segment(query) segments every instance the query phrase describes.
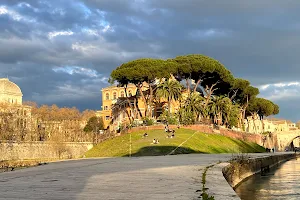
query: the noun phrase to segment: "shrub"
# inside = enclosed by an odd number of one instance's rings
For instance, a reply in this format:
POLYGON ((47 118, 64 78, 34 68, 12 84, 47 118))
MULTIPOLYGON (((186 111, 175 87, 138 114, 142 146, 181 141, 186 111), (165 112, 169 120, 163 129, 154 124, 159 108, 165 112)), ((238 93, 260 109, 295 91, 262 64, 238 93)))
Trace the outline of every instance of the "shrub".
POLYGON ((169 115, 170 114, 166 111, 164 111, 159 117, 158 119, 162 121, 168 122, 168 124, 174 125, 178 124, 178 120, 176 115, 171 114, 169 115))
POLYGON ((144 125, 149 126, 153 125, 154 124, 154 120, 150 118, 146 117, 144 117, 143 120, 144 125))
POLYGON ((180 117, 180 123, 184 125, 188 125, 195 124, 195 118, 193 114, 194 113, 188 112, 183 112, 180 117))

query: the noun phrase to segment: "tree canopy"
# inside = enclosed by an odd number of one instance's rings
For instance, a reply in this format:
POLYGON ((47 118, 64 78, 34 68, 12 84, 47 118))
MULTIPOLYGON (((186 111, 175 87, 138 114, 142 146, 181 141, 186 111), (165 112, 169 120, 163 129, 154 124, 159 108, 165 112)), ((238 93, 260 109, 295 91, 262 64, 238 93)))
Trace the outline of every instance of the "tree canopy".
MULTIPOLYGON (((178 113, 179 119, 186 115, 188 118, 187 123, 195 122, 200 119, 207 119, 211 118, 216 123, 225 125, 229 127, 236 126, 242 127, 243 121, 247 116, 257 114, 262 118, 271 115, 279 113, 279 106, 269 100, 257 97, 259 94, 259 89, 252 86, 248 80, 234 77, 232 73, 220 62, 208 56, 197 54, 190 54, 164 60, 160 59, 144 58, 131 61, 122 64, 112 71, 110 81, 112 83, 116 82, 121 86, 125 86, 130 83, 135 84, 143 101, 146 106, 144 116, 148 116, 152 107, 155 103, 155 97, 159 96, 166 99, 170 105, 170 100, 177 100, 178 92, 178 84, 182 84, 186 89, 187 96, 180 104, 181 108, 178 113), (172 86, 175 91, 174 95, 168 80, 175 77, 178 82, 172 86), (147 91, 141 89, 147 82, 147 91)), ((137 103, 134 107, 138 108, 137 103)))

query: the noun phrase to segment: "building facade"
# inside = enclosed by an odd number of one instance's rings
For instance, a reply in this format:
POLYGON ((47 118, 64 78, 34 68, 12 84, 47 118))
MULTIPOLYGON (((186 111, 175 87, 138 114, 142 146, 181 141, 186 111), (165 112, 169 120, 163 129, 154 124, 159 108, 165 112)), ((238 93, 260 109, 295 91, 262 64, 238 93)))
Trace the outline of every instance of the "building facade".
POLYGON ((296 124, 288 120, 270 119, 266 119, 260 120, 258 115, 257 114, 254 118, 252 117, 246 117, 248 118, 244 120, 245 131, 251 133, 255 133, 274 132, 284 132, 288 131, 297 130, 296 124))
MULTIPOLYGON (((104 88, 101 90, 102 94, 102 103, 101 110, 96 113, 98 117, 102 117, 104 125, 106 129, 110 127, 112 125, 113 117, 117 117, 113 115, 113 106, 115 106, 119 99, 125 98, 126 96, 126 92, 128 97, 131 97, 136 94, 137 89, 135 85, 133 84, 128 84, 126 91, 124 87, 111 86, 104 88)), ((123 114, 120 115, 123 116, 123 114)))
MULTIPOLYGON (((110 86, 102 89, 102 110, 97 111, 97 116, 102 117, 104 124, 104 128, 112 130, 116 130, 123 124, 129 123, 130 119, 135 119, 135 123, 142 123, 142 119, 141 116, 144 116, 146 109, 151 113, 151 117, 155 119, 159 117, 167 108, 167 101, 163 99, 159 99, 152 107, 147 107, 144 102, 140 96, 139 91, 134 84, 128 84, 127 88, 115 86, 110 86)), ((179 108, 179 101, 172 101, 170 111, 172 113, 177 112, 179 108)), ((144 95, 146 95, 149 90, 149 86, 145 83, 142 88, 144 95)))

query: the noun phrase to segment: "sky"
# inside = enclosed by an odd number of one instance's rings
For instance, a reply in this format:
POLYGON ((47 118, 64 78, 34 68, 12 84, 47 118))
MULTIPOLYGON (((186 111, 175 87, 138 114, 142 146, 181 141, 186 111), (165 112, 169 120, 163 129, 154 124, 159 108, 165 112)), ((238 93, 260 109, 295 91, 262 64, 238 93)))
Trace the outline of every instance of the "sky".
POLYGON ((107 81, 110 75, 111 71, 123 63, 134 59, 148 57, 165 59, 187 54, 203 54, 217 59, 237 77, 249 80, 252 85, 260 88, 260 97, 268 98, 280 106, 280 113, 277 117, 289 119, 295 122, 300 120, 300 53, 300 0, 255 0, 249 1, 231 0, 83 0, 0 0, 0 77, 7 77, 21 87, 24 101, 34 101, 40 104, 56 104, 60 106, 77 107, 82 110, 87 109, 101 109, 101 88, 109 85, 107 81))

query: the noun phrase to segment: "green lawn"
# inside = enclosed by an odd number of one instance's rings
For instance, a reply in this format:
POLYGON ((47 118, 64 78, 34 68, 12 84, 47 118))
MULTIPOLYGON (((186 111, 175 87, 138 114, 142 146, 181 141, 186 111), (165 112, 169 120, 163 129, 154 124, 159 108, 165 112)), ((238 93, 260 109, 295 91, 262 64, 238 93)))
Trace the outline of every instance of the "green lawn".
MULTIPOLYGON (((246 153, 265 152, 265 149, 255 143, 247 142, 230 138, 216 134, 207 134, 185 129, 178 129, 175 134, 175 138, 166 138, 167 134, 162 130, 153 130, 147 131, 149 136, 145 138, 142 137, 145 131, 135 132, 131 134, 132 146, 132 156, 146 156, 167 155, 173 150, 190 137, 192 137, 173 153, 175 154, 196 153, 233 153, 242 152, 246 153), (158 144, 151 144, 154 138, 158 139, 160 143, 158 144)), ((130 134, 126 134, 103 142, 97 145, 89 151, 85 153, 85 157, 110 157, 129 156, 130 142, 130 134)))

